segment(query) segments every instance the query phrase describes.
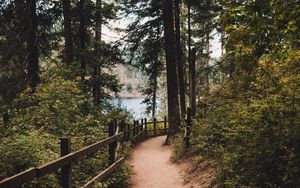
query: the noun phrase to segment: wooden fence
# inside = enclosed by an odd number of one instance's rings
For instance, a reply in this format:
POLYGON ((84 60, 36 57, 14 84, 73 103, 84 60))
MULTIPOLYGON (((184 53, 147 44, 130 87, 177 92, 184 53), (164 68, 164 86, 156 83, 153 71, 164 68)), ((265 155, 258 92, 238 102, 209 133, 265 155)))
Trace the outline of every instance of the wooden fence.
POLYGON ((61 186, 64 188, 68 188, 72 187, 71 176, 71 164, 79 159, 93 154, 108 145, 108 149, 110 166, 88 182, 82 186, 85 188, 93 186, 95 182, 103 180, 111 175, 122 163, 125 159, 125 157, 121 157, 117 160, 117 153, 122 143, 127 142, 137 143, 144 139, 155 136, 166 134, 168 129, 167 119, 165 116, 163 121, 158 121, 154 118, 153 122, 148 122, 146 118, 139 121, 134 121, 133 125, 126 124, 123 120, 117 125, 116 121, 113 121, 108 124, 109 137, 76 151, 71 152, 71 142, 69 138, 61 138, 60 141, 61 157, 58 159, 41 166, 32 168, 0 181, 0 188, 12 188, 19 187, 23 184, 42 177, 47 174, 56 172, 61 168, 61 186))

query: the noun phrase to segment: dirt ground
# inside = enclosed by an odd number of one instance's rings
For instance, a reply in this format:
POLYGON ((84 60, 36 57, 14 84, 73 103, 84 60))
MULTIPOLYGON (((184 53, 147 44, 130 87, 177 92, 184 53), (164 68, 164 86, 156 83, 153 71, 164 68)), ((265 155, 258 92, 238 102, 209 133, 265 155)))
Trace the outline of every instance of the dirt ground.
POLYGON ((134 173, 131 178, 131 188, 204 188, 209 186, 214 172, 204 165, 198 167, 203 171, 198 171, 196 167, 195 169, 190 162, 184 161, 178 164, 173 164, 170 160, 172 153, 172 148, 168 146, 162 146, 166 138, 164 135, 159 137, 152 138, 140 143, 134 150, 130 162, 132 166, 134 173))

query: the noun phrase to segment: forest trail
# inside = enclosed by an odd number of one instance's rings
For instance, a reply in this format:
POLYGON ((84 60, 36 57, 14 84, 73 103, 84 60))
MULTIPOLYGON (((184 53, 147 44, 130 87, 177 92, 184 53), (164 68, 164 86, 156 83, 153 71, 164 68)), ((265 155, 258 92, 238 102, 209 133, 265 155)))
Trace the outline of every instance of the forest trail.
POLYGON ((133 167, 133 174, 131 178, 131 188, 183 188, 183 177, 181 174, 180 169, 176 164, 171 163, 170 158, 172 154, 172 149, 168 146, 162 146, 167 136, 160 136, 153 138, 149 139, 141 143, 134 149, 130 163, 133 167))

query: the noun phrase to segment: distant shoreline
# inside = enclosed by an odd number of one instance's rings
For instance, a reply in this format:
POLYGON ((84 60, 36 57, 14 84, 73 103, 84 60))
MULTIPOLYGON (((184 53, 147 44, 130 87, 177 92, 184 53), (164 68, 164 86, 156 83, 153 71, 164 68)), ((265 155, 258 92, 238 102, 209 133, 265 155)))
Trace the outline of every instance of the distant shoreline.
POLYGON ((133 91, 130 93, 129 93, 126 91, 121 91, 116 98, 128 98, 126 99, 135 98, 145 98, 146 96, 141 93, 138 93, 140 92, 133 90, 135 91, 133 91))
POLYGON ((118 96, 116 97, 112 97, 112 99, 131 99, 142 98, 146 98, 146 96, 118 96))

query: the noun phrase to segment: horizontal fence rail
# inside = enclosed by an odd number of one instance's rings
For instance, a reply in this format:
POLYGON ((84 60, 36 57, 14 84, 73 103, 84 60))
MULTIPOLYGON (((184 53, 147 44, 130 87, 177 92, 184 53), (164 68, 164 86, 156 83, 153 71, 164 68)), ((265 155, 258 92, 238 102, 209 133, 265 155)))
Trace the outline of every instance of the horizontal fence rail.
POLYGON ((108 128, 109 137, 92 144, 74 152, 71 152, 71 140, 68 138, 61 138, 60 143, 61 153, 61 157, 55 160, 38 167, 34 167, 0 181, 0 188, 15 188, 19 187, 23 184, 42 177, 47 174, 55 172, 59 169, 61 169, 61 186, 64 188, 72 188, 71 175, 71 164, 84 157, 95 153, 104 147, 108 146, 110 166, 82 186, 85 188, 93 186, 96 181, 102 181, 113 173, 125 161, 125 157, 122 157, 116 161, 118 151, 123 143, 127 142, 136 144, 145 139, 151 137, 166 134, 168 130, 168 122, 165 116, 163 121, 157 121, 155 117, 152 122, 148 122, 146 118, 139 121, 134 121, 133 125, 128 124, 126 125, 124 121, 121 121, 118 126, 116 120, 109 123, 108 128))
POLYGON ((81 187, 84 188, 88 188, 93 187, 93 186, 96 181, 101 181, 106 178, 111 174, 124 162, 125 158, 126 157, 123 157, 121 158, 117 161, 111 165, 106 169, 103 171, 98 175, 88 182, 83 186, 81 187))

